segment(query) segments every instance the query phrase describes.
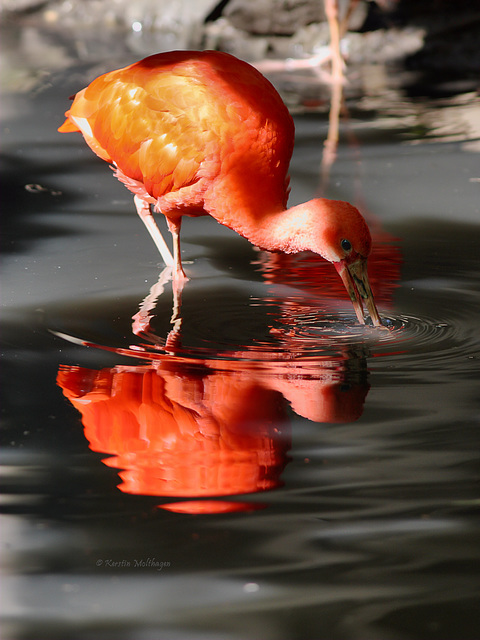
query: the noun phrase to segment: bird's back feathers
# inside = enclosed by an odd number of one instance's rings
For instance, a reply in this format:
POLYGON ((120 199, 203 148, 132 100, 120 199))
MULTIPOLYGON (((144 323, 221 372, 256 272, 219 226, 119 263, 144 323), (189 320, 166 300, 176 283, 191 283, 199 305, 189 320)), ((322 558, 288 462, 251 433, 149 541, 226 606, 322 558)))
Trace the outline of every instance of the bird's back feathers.
MULTIPOLYGON (((225 53, 213 52, 177 52, 153 55, 125 68, 102 75, 77 94, 61 131, 80 130, 92 150, 105 161, 115 164, 122 174, 144 186, 147 193, 156 201, 167 196, 171 202, 181 203, 182 191, 193 193, 187 188, 200 182, 203 186, 195 191, 200 209, 205 205, 203 194, 214 186, 216 198, 229 198, 242 208, 242 199, 248 201, 245 206, 252 206, 250 195, 253 184, 258 185, 257 201, 261 208, 262 192, 277 207, 280 200, 286 205, 287 173, 293 146, 294 131, 293 122, 285 106, 271 84, 255 69, 225 53)), ((224 223, 220 206, 217 211, 208 211, 224 223)))

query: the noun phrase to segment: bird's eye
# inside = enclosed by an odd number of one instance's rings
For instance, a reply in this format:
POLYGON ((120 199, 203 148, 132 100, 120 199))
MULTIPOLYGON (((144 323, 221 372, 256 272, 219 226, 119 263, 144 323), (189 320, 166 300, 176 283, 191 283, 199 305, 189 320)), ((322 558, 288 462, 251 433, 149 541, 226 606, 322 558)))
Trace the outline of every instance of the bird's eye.
POLYGON ((347 252, 351 250, 352 248, 351 242, 346 239, 342 239, 341 242, 341 246, 343 250, 347 252))

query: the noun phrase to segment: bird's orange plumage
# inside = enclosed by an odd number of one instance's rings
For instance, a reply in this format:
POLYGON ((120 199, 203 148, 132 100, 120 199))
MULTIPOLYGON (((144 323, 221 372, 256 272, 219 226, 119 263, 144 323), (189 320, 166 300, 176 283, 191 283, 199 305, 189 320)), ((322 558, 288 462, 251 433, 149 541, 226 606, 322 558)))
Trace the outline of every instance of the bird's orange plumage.
POLYGON ((177 51, 152 56, 124 68, 102 75, 77 94, 60 131, 80 131, 91 148, 99 157, 114 165, 115 175, 134 193, 137 210, 167 263, 176 267, 176 282, 183 282, 179 243, 181 216, 210 215, 264 249, 292 253, 310 249, 335 264, 349 293, 360 321, 364 321, 362 299, 366 303, 375 324, 380 322, 368 281, 366 261, 371 245, 369 230, 360 213, 348 203, 318 199, 286 209, 288 194, 288 167, 293 149, 294 127, 292 118, 274 87, 252 66, 226 53, 177 51), (150 204, 165 216, 174 239, 173 260, 150 213, 150 204))
POLYGON ((261 215, 285 208, 287 195, 287 171, 293 147, 294 129, 291 116, 271 84, 250 66, 227 54, 215 52, 179 52, 151 56, 125 68, 102 75, 77 94, 61 131, 72 131, 72 125, 82 132, 94 152, 108 162, 113 162, 123 174, 141 185, 165 215, 174 217, 180 214, 197 215, 207 211, 221 223, 236 228, 235 219, 244 207, 261 215))

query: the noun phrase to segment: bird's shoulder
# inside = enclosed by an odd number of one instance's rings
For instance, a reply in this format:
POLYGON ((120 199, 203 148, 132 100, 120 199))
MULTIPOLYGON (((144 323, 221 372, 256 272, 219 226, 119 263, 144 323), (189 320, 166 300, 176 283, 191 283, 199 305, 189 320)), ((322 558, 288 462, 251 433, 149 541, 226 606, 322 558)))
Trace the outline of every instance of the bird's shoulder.
POLYGON ((124 174, 143 183, 156 197, 194 182, 211 170, 212 175, 224 158, 242 157, 244 164, 263 162, 277 166, 279 155, 289 160, 293 143, 293 122, 279 95, 268 81, 253 67, 227 54, 215 52, 173 52, 152 56, 124 68, 100 76, 77 96, 70 112, 93 150, 105 160, 115 162, 124 174))

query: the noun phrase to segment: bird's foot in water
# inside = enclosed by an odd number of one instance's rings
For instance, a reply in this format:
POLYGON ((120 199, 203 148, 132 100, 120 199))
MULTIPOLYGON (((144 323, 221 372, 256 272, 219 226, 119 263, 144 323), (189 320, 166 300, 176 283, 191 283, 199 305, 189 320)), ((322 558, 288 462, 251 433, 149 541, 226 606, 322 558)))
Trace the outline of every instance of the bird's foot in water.
POLYGON ((172 286, 174 295, 180 295, 186 283, 189 279, 181 266, 175 269, 173 276, 172 286))

